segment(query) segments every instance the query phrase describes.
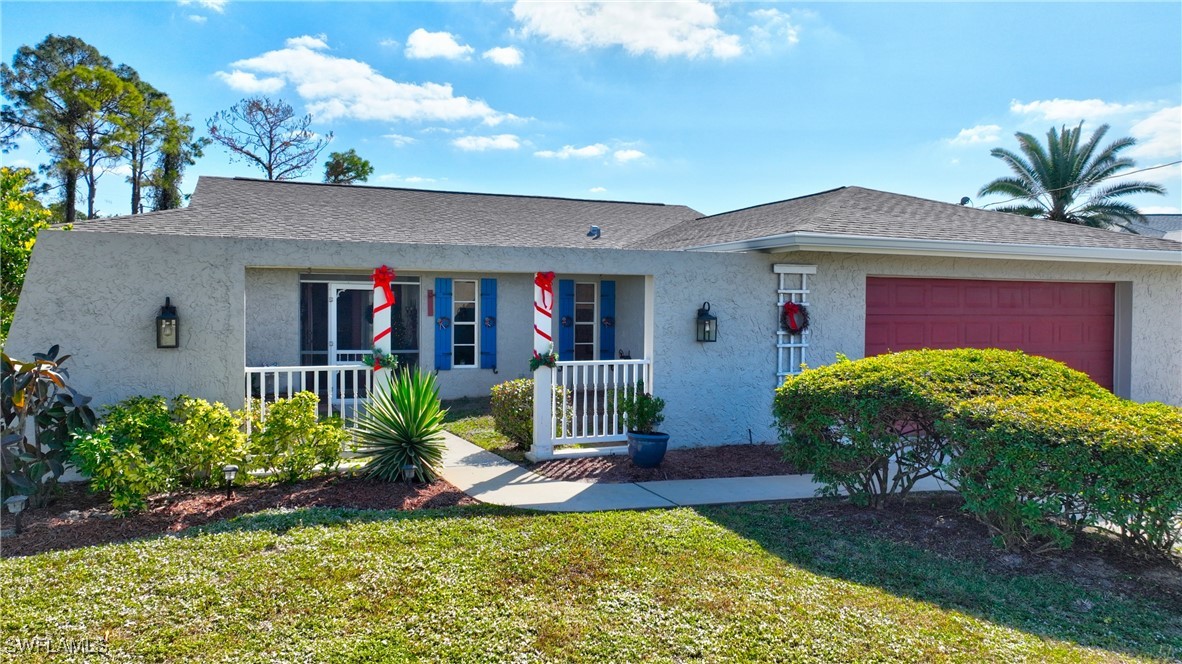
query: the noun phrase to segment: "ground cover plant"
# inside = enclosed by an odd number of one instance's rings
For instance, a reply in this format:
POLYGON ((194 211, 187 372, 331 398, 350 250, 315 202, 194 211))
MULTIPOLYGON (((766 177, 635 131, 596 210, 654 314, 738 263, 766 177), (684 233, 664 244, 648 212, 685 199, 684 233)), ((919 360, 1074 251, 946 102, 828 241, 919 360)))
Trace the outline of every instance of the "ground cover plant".
MULTIPOLYGON (((108 661, 641 661, 1161 661, 1182 657, 1182 607, 1163 595, 1118 585, 1107 590, 1076 573, 1002 571, 971 557, 961 559, 889 538, 891 509, 814 517, 798 503, 584 514, 544 514, 484 506, 400 513, 317 509, 261 513, 207 526, 183 535, 1 561, 0 576, 7 599, 0 635, 6 645, 47 633, 66 639, 103 639, 108 661), (883 532, 849 527, 852 518, 870 517, 883 532)), ((21 661, 48 661, 50 657, 30 652, 21 661)), ((805 501, 838 510, 835 501, 805 501)))

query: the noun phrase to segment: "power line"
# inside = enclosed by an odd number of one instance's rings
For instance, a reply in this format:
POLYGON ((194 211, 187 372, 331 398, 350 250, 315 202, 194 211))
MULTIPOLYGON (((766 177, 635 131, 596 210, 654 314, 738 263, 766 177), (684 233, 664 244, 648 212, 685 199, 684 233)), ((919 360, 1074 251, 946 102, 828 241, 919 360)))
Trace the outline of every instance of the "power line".
MULTIPOLYGON (((1096 184, 1110 179, 1121 178, 1136 174, 1180 164, 1182 164, 1182 160, 1175 161, 1156 165, 1128 172, 1108 176, 1088 183, 1089 185, 1096 184)), ((1028 196, 1021 196, 1001 201, 989 203, 981 206, 981 209, 1020 200, 1028 200, 1042 195, 1073 188, 1079 185, 1068 185, 1063 187, 1035 192, 1028 196)))

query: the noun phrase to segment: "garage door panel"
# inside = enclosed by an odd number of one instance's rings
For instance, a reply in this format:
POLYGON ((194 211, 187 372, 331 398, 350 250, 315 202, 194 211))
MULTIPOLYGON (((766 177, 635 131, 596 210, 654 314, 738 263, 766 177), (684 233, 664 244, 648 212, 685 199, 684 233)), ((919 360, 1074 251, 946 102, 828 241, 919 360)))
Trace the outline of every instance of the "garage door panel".
POLYGON ((866 355, 920 348, 990 347, 1017 350, 1058 360, 1087 373, 1098 383, 1111 389, 1113 377, 1114 284, 1110 284, 867 277, 866 355))

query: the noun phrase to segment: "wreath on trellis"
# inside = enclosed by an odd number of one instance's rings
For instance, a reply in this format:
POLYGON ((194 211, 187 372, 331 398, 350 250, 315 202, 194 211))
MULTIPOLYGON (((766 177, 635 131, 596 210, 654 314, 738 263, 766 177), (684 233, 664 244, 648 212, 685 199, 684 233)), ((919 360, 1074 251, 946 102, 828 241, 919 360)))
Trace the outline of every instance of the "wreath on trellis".
POLYGON ((558 358, 552 347, 544 354, 539 354, 536 350, 532 351, 533 355, 529 362, 531 372, 535 371, 539 368, 544 366, 550 368, 555 368, 558 358))
POLYGON ((781 328, 795 335, 800 334, 807 330, 810 324, 810 318, 808 309, 803 305, 789 301, 784 303, 781 316, 781 328))

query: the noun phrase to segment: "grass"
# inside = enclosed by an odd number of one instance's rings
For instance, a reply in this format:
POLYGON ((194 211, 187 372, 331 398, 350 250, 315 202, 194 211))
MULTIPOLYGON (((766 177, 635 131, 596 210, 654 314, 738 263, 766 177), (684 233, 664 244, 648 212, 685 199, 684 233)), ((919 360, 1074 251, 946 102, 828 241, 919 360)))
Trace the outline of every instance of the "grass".
POLYGON ((471 397, 444 402, 444 407, 449 409, 444 421, 444 429, 486 450, 494 453, 510 461, 527 466, 529 462, 525 457, 525 451, 495 429, 493 419, 490 414, 490 398, 480 398, 471 397))
MULTIPOLYGON (((912 547, 795 518, 783 503, 708 508, 581 514, 542 514, 485 506, 416 512, 358 512, 319 509, 252 515, 171 537, 0 561, 5 607, 0 622, 0 640, 10 651, 17 639, 54 635, 68 639, 109 638, 110 661, 316 661, 339 662, 427 661, 1060 661, 1167 660, 1182 657, 1182 615, 1147 598, 1134 599, 1082 589, 1065 576, 1008 576, 912 547), (1071 608, 1089 602, 1087 612, 1071 608)), ((50 656, 33 653, 20 661, 45 661, 50 656)))

